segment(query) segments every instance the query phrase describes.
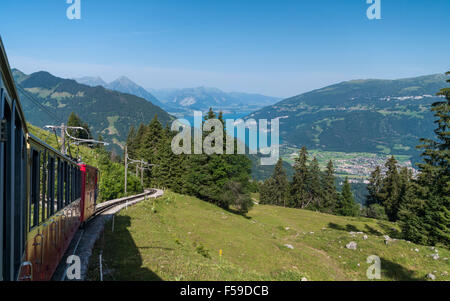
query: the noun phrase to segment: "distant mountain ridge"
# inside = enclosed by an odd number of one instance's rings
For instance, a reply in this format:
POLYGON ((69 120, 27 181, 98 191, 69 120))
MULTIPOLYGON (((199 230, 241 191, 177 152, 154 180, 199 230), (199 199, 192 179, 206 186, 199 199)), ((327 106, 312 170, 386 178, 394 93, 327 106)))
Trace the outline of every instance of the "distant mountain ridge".
POLYGON ((139 96, 147 100, 169 112, 176 114, 191 114, 194 110, 206 112, 211 107, 216 111, 224 111, 224 113, 249 112, 257 110, 281 100, 281 98, 272 97, 259 94, 255 94, 238 92, 232 92, 228 93, 216 88, 206 87, 202 87, 179 89, 151 89, 147 90, 126 77, 123 76, 108 84, 99 77, 84 77, 75 79, 76 81, 93 87, 100 85, 108 89, 139 96))
POLYGON ((164 106, 156 97, 142 87, 137 84, 127 77, 126 76, 122 76, 117 79, 107 84, 101 77, 88 77, 76 78, 75 80, 80 83, 93 87, 98 86, 103 86, 104 88, 129 94, 137 96, 143 98, 160 107, 164 106))
POLYGON ((238 92, 225 92, 217 88, 205 87, 197 87, 195 88, 150 90, 164 105, 169 105, 176 108, 180 111, 192 110, 206 111, 211 107, 216 111, 224 111, 225 113, 246 112, 254 111, 275 103, 281 99, 279 98, 267 96, 259 94, 254 94, 238 92))
MULTIPOLYGON (((13 68, 13 75, 17 85, 25 90, 51 112, 55 112, 65 123, 70 113, 74 112, 90 125, 91 131, 96 139, 100 133, 106 141, 111 143, 113 148, 121 154, 121 147, 124 143, 131 126, 137 127, 141 123, 149 123, 156 114, 163 125, 167 124, 175 118, 161 108, 142 98, 131 94, 122 93, 114 90, 107 89, 100 85, 93 87, 85 84, 81 84, 74 80, 60 78, 44 71, 37 72, 29 75, 13 68)), ((22 105, 28 122, 40 127, 56 123, 46 112, 35 104, 19 89, 22 105)))
POLYGON ((444 74, 435 74, 424 76, 394 80, 356 80, 348 81, 329 86, 289 98, 250 114, 245 118, 266 119, 280 118, 280 135, 283 142, 291 146, 300 147, 305 145, 310 149, 316 149, 347 152, 372 152, 417 155, 416 145, 420 144, 419 139, 423 137, 433 137, 434 118, 429 109, 431 104, 440 98, 435 95, 439 90, 447 85, 444 74))
POLYGON ((214 111, 222 111, 226 114, 233 114, 241 112, 251 112, 275 103, 282 99, 275 97, 252 93, 234 92, 225 92, 217 88, 205 87, 195 87, 197 88, 172 89, 150 90, 157 98, 168 107, 175 108, 173 112, 200 111, 206 112, 211 106, 214 111))

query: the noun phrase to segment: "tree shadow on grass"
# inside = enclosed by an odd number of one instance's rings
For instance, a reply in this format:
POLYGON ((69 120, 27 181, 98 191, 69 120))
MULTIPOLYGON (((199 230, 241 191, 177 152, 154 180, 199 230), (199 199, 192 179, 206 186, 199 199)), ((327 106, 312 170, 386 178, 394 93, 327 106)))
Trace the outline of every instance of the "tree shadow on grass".
POLYGON ((221 208, 230 213, 241 216, 249 220, 253 219, 252 218, 252 217, 246 215, 246 213, 243 213, 235 209, 231 208, 222 208, 221 206, 221 208))
POLYGON ((329 228, 342 231, 346 231, 345 227, 342 226, 337 224, 333 223, 330 222, 328 225, 329 228))
POLYGON ((358 229, 355 225, 349 224, 348 224, 345 226, 340 225, 333 223, 329 223, 328 226, 329 228, 341 231, 354 232, 362 232, 362 231, 358 229))
POLYGON ((384 234, 382 233, 376 229, 375 229, 367 224, 365 224, 366 233, 367 231, 369 235, 370 234, 377 236, 381 236, 384 234))
POLYGON ((163 281, 155 272, 143 266, 143 260, 141 254, 140 249, 146 249, 151 248, 169 250, 169 248, 164 248, 156 246, 152 246, 138 247, 129 231, 131 224, 131 218, 127 216, 115 215, 114 228, 114 232, 112 232, 110 221, 106 226, 104 232, 97 245, 97 249, 101 249, 104 260, 105 270, 104 280, 122 281, 163 281))
POLYGON ((377 225, 381 227, 386 234, 393 238, 400 239, 402 238, 401 233, 401 232, 394 228, 384 223, 379 221, 378 223, 377 221, 377 225))
POLYGON ((414 271, 409 270, 397 263, 391 261, 384 258, 381 258, 382 281, 383 280, 387 280, 406 281, 418 281, 425 280, 420 278, 414 277, 414 271))
POLYGON ((354 232, 363 232, 359 230, 356 226, 349 224, 347 224, 345 228, 347 230, 345 231, 354 232))

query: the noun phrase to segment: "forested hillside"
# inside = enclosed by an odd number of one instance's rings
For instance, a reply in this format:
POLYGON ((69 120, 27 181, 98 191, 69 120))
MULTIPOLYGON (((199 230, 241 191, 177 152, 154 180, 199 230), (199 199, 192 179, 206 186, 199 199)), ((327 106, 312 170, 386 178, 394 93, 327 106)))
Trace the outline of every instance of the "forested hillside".
POLYGON ((420 77, 395 80, 355 80, 337 84, 289 98, 251 114, 246 118, 265 119, 280 118, 280 135, 283 143, 293 146, 300 147, 304 145, 311 149, 347 152, 361 152, 395 154, 406 154, 418 157, 418 152, 414 149, 420 138, 433 136, 433 115, 429 110, 432 103, 440 99, 436 94, 445 84, 445 75, 431 75, 420 77))

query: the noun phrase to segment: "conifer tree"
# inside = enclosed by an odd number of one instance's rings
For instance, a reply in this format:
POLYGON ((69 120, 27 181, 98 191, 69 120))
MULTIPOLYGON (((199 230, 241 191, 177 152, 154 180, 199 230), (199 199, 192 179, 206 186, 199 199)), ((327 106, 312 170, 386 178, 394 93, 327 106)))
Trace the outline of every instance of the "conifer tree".
POLYGON ((310 205, 312 209, 319 210, 323 209, 322 196, 321 173, 318 161, 315 156, 312 162, 311 162, 309 170, 308 184, 308 192, 309 190, 308 196, 310 200, 310 205))
POLYGON ((72 112, 69 117, 68 119, 67 126, 72 127, 82 127, 86 130, 70 129, 68 129, 68 133, 72 136, 76 138, 83 139, 91 139, 92 135, 88 124, 87 123, 82 121, 80 117, 73 112, 72 112))
POLYGON ((272 193, 272 191, 274 188, 275 187, 273 178, 271 177, 270 177, 264 181, 261 185, 260 190, 260 204, 274 204, 274 199, 272 193))
POLYGON ((366 198, 366 206, 369 207, 375 204, 382 205, 382 201, 379 195, 380 191, 381 191, 383 178, 382 174, 381 169, 378 165, 373 172, 371 174, 369 179, 369 183, 367 186, 368 194, 366 198))
POLYGON ((307 164, 308 158, 307 159, 308 153, 306 148, 307 147, 303 146, 299 153, 299 157, 295 159, 293 181, 291 187, 291 206, 299 208, 303 208, 307 205, 308 201, 308 194, 307 183, 309 176, 309 172, 307 164))
POLYGON ((385 208, 386 212, 390 221, 397 221, 397 214, 399 210, 400 206, 399 202, 400 198, 400 179, 397 167, 397 161, 393 155, 392 157, 388 159, 385 165, 387 169, 386 174, 383 180, 381 189, 379 193, 380 198, 382 199, 382 203, 385 208))
POLYGON ((351 191, 351 187, 348 178, 345 178, 345 179, 339 199, 336 210, 336 213, 345 216, 357 216, 359 212, 359 210, 358 206, 355 202, 353 194, 351 191))
MULTIPOLYGON (((422 155, 424 162, 419 164, 420 172, 418 179, 418 186, 416 199, 403 206, 400 216, 400 224, 406 239, 422 243, 435 244, 440 243, 450 247, 450 132, 450 88, 444 88, 437 94, 445 97, 445 100, 439 101, 432 104, 431 110, 436 118, 437 127, 434 132, 436 136, 436 140, 430 139, 421 139, 422 145, 419 146, 423 151, 422 155)), ((445 74, 450 75, 450 71, 445 74)))
POLYGON ((285 172, 282 165, 284 161, 280 158, 275 166, 274 171, 272 176, 264 182, 260 197, 262 204, 270 204, 275 205, 282 206, 286 207, 289 195, 289 183, 285 172))
POLYGON ((330 160, 327 165, 327 167, 322 177, 323 197, 323 212, 331 213, 335 211, 336 204, 338 197, 338 195, 335 184, 335 179, 333 162, 330 160))
POLYGON ((149 163, 154 163, 157 161, 157 157, 158 151, 157 146, 162 138, 163 134, 163 129, 161 124, 158 120, 156 113, 154 117, 147 127, 142 138, 141 153, 144 159, 149 163))

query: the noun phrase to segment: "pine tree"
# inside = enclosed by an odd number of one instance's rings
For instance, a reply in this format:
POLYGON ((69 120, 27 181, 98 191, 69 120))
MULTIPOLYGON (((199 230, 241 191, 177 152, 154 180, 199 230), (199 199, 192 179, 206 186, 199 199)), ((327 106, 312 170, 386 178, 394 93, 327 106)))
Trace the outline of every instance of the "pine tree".
MULTIPOLYGON (((188 194, 193 195, 227 209, 233 205, 239 212, 244 213, 253 205, 249 193, 251 165, 250 159, 244 155, 239 155, 213 154, 211 155, 201 154, 199 155, 189 155, 185 157, 185 173, 182 178, 183 184, 183 190, 188 194)), ((217 117, 211 108, 204 119, 204 122, 217 117)), ((224 123, 222 114, 220 112, 218 120, 224 123)), ((203 138, 211 133, 203 131, 203 138)), ((223 133, 225 138, 225 127, 223 133)), ((224 151, 226 146, 224 145, 224 151)))
POLYGON ((315 156, 312 162, 311 162, 308 175, 309 175, 307 184, 308 188, 308 196, 310 200, 310 205, 311 209, 320 210, 323 208, 322 196, 323 192, 322 193, 321 178, 321 173, 318 161, 315 156))
POLYGON ((345 178, 344 185, 343 183, 342 191, 340 195, 339 200, 337 204, 336 213, 345 216, 357 216, 359 212, 359 208, 357 204, 355 202, 353 194, 351 191, 351 187, 348 178, 345 178))
POLYGON ((323 212, 331 213, 335 211, 336 204, 338 197, 338 195, 335 184, 335 179, 333 162, 330 160, 327 165, 326 170, 322 177, 323 197, 323 212))
POLYGON ((288 200, 289 184, 286 174, 283 167, 283 162, 282 158, 280 158, 275 166, 274 173, 272 177, 274 181, 274 185, 275 185, 273 193, 274 199, 274 203, 277 205, 286 207, 287 201, 288 200))
MULTIPOLYGON (((416 199, 403 207, 400 217, 400 224, 406 239, 422 243, 435 244, 440 243, 450 247, 450 132, 450 88, 444 88, 437 94, 445 97, 445 100, 432 103, 431 110, 436 118, 437 127, 434 132, 436 135, 436 140, 428 139, 421 139, 422 145, 419 146, 423 151, 422 155, 424 162, 419 164, 420 172, 418 179, 418 191, 416 199)), ((445 74, 450 75, 450 71, 445 74)))
POLYGON ((382 174, 381 169, 378 165, 373 172, 371 174, 369 179, 369 183, 367 186, 368 194, 366 198, 366 206, 369 207, 375 204, 382 205, 382 200, 379 195, 380 191, 381 191, 383 178, 382 174))
POLYGON ((259 192, 260 190, 260 204, 274 204, 274 199, 272 193, 275 186, 274 181, 272 177, 270 177, 264 181, 261 186, 259 192))
POLYGON ((280 158, 275 166, 273 174, 270 178, 265 181, 262 188, 260 192, 260 196, 261 204, 270 204, 275 205, 282 206, 286 207, 289 195, 289 183, 285 172, 283 168, 283 162, 281 158, 280 158))
POLYGON ((393 156, 387 160, 385 166, 387 169, 386 174, 383 180, 379 195, 382 201, 382 204, 385 209, 388 216, 389 220, 393 221, 397 221, 397 214, 399 210, 400 206, 399 202, 400 196, 400 179, 397 167, 397 161, 393 156))
POLYGON ((158 151, 157 146, 162 138, 163 134, 163 129, 161 124, 158 120, 156 113, 154 117, 146 128, 142 140, 141 148, 140 152, 145 161, 152 164, 156 163, 157 159, 158 151))
POLYGON ((135 135, 131 133, 131 134, 130 138, 133 137, 128 145, 128 153, 130 158, 138 159, 142 159, 143 158, 143 154, 141 152, 143 141, 144 136, 147 129, 145 125, 141 123, 135 135))
POLYGON ((291 187, 291 203, 292 207, 300 208, 304 208, 308 203, 308 194, 307 183, 309 176, 309 172, 307 164, 308 158, 308 153, 306 147, 302 147, 299 153, 299 157, 295 159, 293 181, 291 187))
POLYGON ((72 136, 76 138, 83 139, 89 139, 92 137, 91 132, 89 126, 86 122, 83 122, 79 116, 77 116, 73 111, 68 118, 67 126, 70 127, 82 127, 86 130, 70 129, 68 129, 68 133, 72 136))

